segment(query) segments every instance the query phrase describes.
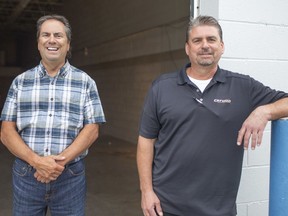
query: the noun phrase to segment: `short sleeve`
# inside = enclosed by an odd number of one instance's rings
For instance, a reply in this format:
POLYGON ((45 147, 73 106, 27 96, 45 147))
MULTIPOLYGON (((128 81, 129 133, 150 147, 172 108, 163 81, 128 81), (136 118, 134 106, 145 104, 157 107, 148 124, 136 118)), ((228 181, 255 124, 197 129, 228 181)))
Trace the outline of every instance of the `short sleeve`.
POLYGON ((84 124, 99 123, 101 124, 106 122, 102 105, 98 91, 95 81, 90 78, 89 78, 87 86, 84 111, 84 124))
POLYGON ((153 139, 158 137, 158 134, 161 126, 160 124, 158 115, 157 110, 157 85, 152 85, 152 86, 148 92, 148 93, 145 100, 143 109, 141 117, 140 124, 139 134, 144 137, 147 138, 153 139))
POLYGON ((1 121, 12 121, 16 122, 17 114, 17 79, 18 78, 14 79, 9 89, 4 105, 2 111, 1 117, 1 121))

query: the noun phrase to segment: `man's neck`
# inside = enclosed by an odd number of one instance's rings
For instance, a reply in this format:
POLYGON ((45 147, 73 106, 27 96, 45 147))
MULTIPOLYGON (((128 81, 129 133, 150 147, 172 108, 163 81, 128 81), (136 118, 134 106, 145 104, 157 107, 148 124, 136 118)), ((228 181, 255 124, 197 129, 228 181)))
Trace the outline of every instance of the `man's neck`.
POLYGON ((218 66, 212 68, 210 67, 200 67, 196 68, 192 66, 186 69, 186 71, 187 75, 195 79, 200 80, 207 80, 212 78, 215 74, 218 66))
POLYGON ((49 76, 53 77, 56 76, 59 71, 65 64, 65 62, 57 63, 55 61, 55 64, 51 63, 48 64, 43 62, 42 63, 46 70, 49 76))

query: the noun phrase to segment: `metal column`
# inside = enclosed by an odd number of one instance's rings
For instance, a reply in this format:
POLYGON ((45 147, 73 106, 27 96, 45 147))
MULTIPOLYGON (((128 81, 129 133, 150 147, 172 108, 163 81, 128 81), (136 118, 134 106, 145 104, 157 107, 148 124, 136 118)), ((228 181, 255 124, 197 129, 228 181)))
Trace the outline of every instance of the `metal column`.
POLYGON ((271 151, 270 174, 270 178, 269 211, 269 216, 288 216, 288 119, 280 119, 272 122, 271 145, 271 151))

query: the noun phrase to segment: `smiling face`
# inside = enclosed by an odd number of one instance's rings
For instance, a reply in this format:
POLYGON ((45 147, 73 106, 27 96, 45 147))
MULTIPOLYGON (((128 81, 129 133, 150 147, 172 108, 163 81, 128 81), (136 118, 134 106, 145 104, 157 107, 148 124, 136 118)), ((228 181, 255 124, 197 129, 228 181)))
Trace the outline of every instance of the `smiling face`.
POLYGON ((219 61, 224 51, 224 44, 220 37, 219 32, 217 28, 213 26, 203 25, 195 27, 189 32, 189 38, 185 46, 185 50, 190 60, 192 67, 217 67, 219 61))
POLYGON ((38 49, 42 58, 42 61, 43 65, 49 65, 54 64, 52 65, 59 64, 57 65, 63 64, 64 66, 66 60, 67 52, 69 51, 70 47, 70 42, 67 37, 64 24, 61 22, 53 19, 49 19, 42 24, 40 29, 40 33, 38 39, 38 49))

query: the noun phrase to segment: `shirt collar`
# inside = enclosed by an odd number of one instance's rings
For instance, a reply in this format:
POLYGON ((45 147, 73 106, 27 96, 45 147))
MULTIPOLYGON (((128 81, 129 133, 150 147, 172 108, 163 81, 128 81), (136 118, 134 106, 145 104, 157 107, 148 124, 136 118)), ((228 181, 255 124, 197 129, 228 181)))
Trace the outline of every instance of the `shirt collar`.
MULTIPOLYGON (((182 68, 178 75, 178 83, 179 85, 183 85, 190 82, 190 81, 186 72, 187 68, 191 67, 191 63, 187 63, 189 64, 186 64, 184 68, 182 68)), ((212 79, 215 82, 225 82, 226 80, 226 78, 225 73, 221 72, 222 71, 220 67, 218 66, 217 70, 215 74, 212 79)))
MULTIPOLYGON (((57 75, 58 76, 63 77, 63 78, 68 74, 70 67, 70 62, 69 64, 68 59, 62 68, 60 68, 60 70, 57 75)), ((43 64, 40 62, 38 66, 38 72, 41 78, 45 76, 46 74, 47 76, 47 72, 43 64)))

